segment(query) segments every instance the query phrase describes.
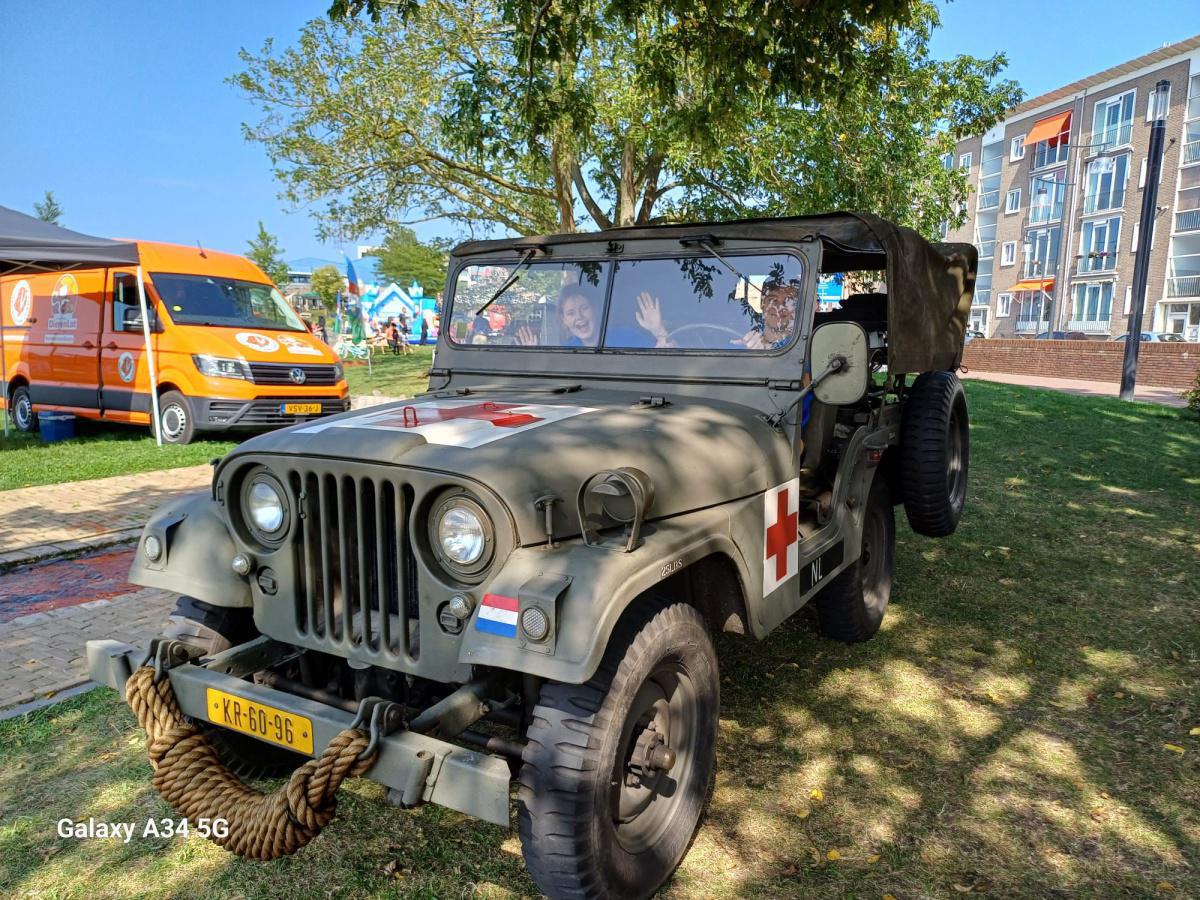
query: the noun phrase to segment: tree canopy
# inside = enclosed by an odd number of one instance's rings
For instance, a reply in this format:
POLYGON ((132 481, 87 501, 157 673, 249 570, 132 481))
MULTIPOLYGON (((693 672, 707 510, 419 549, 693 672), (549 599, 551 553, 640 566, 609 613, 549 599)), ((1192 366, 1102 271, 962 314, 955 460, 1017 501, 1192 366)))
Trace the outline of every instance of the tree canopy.
POLYGON ((336 306, 338 294, 344 289, 344 278, 334 265, 326 265, 313 270, 311 277, 311 289, 319 298, 324 308, 328 311, 333 311, 336 306))
POLYGON ((414 280, 421 284, 427 295, 435 295, 442 290, 446 280, 448 259, 446 247, 427 244, 420 242, 412 228, 398 227, 393 229, 376 253, 380 261, 380 270, 387 280, 393 281, 405 288, 414 280))
POLYGON ((45 192, 43 201, 34 203, 34 211, 37 218, 45 222, 56 225, 61 225, 61 220, 64 210, 54 196, 53 192, 49 190, 45 192))
MULTIPOLYGON (((427 219, 445 218, 465 228, 530 233, 686 219, 794 214, 849 207, 874 212, 933 233, 941 220, 954 219, 968 187, 963 172, 943 169, 938 159, 960 135, 986 130, 1021 96, 1016 84, 1001 79, 1004 57, 931 59, 927 42, 938 21, 936 8, 925 0, 871 6, 895 11, 897 18, 846 18, 834 52, 812 58, 814 72, 837 63, 837 78, 783 75, 784 55, 774 42, 753 79, 744 66, 722 69, 704 52, 663 54, 684 39, 681 20, 703 33, 728 26, 708 21, 718 4, 698 1, 684 17, 630 2, 571 6, 543 1, 538 25, 566 35, 572 21, 585 32, 551 49, 532 35, 534 17, 514 25, 522 6, 510 0, 425 0, 406 4, 372 4, 374 15, 309 22, 294 46, 278 52, 269 41, 258 53, 243 52, 244 70, 232 79, 262 108, 262 118, 245 133, 266 147, 289 201, 318 208, 321 233, 368 234, 427 219)), ((822 41, 825 4, 812 14, 766 3, 795 47, 797 22, 807 22, 822 41)), ((728 8, 748 21, 761 7, 729 0, 728 8)), ((343 14, 365 5, 346 4, 343 14)))
POLYGON ((260 220, 258 224, 258 231, 255 237, 249 241, 246 256, 258 265, 277 286, 281 287, 288 281, 288 266, 282 257, 283 251, 278 242, 277 238, 265 229, 264 223, 260 220))

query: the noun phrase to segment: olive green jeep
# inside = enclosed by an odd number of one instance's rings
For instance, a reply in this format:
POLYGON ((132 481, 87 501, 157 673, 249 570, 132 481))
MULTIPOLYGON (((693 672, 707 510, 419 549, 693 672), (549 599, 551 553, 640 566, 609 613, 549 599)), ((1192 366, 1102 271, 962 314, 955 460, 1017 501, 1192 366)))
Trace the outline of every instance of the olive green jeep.
MULTIPOLYGON (((246 775, 280 774, 312 757, 352 723, 368 730, 380 753, 366 776, 385 785, 397 806, 434 802, 508 827, 515 780, 517 824, 530 874, 550 897, 644 897, 654 892, 677 867, 699 824, 713 779, 719 707, 716 631, 761 639, 811 600, 823 633, 841 641, 866 641, 880 628, 894 578, 895 504, 921 535, 949 536, 964 510, 968 462, 968 412, 957 376, 977 262, 970 245, 930 244, 914 232, 873 217, 841 213, 814 217, 666 226, 467 243, 454 250, 429 391, 415 398, 293 427, 249 440, 216 464, 211 489, 159 509, 144 530, 130 580, 183 594, 156 654, 184 714, 202 726, 229 766, 246 775)), ((120 689, 148 651, 108 640, 88 645, 92 677, 120 689)))

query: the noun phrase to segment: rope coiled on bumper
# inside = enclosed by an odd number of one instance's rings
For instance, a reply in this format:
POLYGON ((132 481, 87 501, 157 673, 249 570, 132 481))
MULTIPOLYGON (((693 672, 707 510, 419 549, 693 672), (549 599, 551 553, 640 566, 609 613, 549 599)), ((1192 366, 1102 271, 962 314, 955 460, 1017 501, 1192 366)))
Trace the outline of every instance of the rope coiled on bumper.
POLYGON ((339 732, 320 756, 297 767, 286 784, 267 795, 247 785, 227 768, 198 726, 185 721, 168 677, 155 682, 153 668, 143 667, 136 670, 126 684, 127 700, 147 737, 148 756, 154 771, 153 786, 178 813, 191 821, 222 818, 229 824, 225 837, 210 836, 211 841, 240 856, 265 861, 292 854, 315 838, 335 815, 337 791, 347 777, 363 775, 375 761, 377 750, 364 760, 358 759, 369 743, 368 735, 353 728, 339 732))

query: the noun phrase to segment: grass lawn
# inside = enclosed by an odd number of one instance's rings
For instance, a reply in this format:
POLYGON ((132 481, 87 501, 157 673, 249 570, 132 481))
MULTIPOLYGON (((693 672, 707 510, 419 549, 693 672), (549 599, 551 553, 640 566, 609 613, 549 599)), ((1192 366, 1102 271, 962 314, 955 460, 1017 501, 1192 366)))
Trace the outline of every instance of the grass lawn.
POLYGON ((365 362, 348 362, 345 366, 346 376, 352 396, 368 396, 375 394, 391 397, 406 397, 425 391, 427 384, 427 373, 432 361, 433 345, 414 346, 412 355, 377 354, 372 358, 370 370, 365 362))
MULTIPOLYGON (((866 645, 845 646, 818 637, 811 616, 802 613, 761 644, 722 638, 723 700, 717 781, 707 819, 665 897, 1032 897, 1200 897, 1200 427, 1177 410, 973 381, 967 385, 974 424, 969 512, 954 538, 933 542, 899 527, 898 580, 884 630, 866 645)), ((198 838, 120 842, 60 840, 54 826, 62 816, 138 822, 171 814, 151 788, 142 735, 113 692, 104 689, 0 726, 0 894, 11 896, 268 897, 328 896, 515 897, 533 894, 514 834, 435 807, 403 812, 381 805, 382 789, 362 780, 347 785, 335 824, 297 856, 265 865, 239 860, 198 838)))
POLYGON ((224 455, 235 443, 218 437, 201 437, 191 445, 158 447, 147 428, 95 423, 77 418, 75 439, 52 444, 43 443, 38 435, 23 435, 11 430, 7 439, 0 435, 0 490, 159 470, 200 464, 224 455))

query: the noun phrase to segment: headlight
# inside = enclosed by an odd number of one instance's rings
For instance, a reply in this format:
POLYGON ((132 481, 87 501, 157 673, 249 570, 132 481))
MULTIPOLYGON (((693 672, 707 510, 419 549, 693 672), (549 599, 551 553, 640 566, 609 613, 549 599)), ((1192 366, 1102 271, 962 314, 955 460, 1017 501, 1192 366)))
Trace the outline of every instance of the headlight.
POLYGON ((286 521, 286 507, 280 491, 272 479, 262 476, 256 476, 249 484, 245 492, 245 510, 248 521, 257 537, 270 541, 276 540, 284 528, 286 521))
POLYGON ((437 557, 452 575, 468 578, 481 572, 491 560, 494 542, 494 533, 490 519, 479 503, 462 494, 455 494, 436 506, 431 517, 431 544, 437 557))
POLYGON ((246 364, 242 359, 222 358, 204 354, 196 354, 191 357, 197 369, 204 376, 244 379, 248 379, 249 375, 246 364))
POLYGON ((344 368, 342 362, 334 363, 334 382, 340 382, 344 377, 344 368))

